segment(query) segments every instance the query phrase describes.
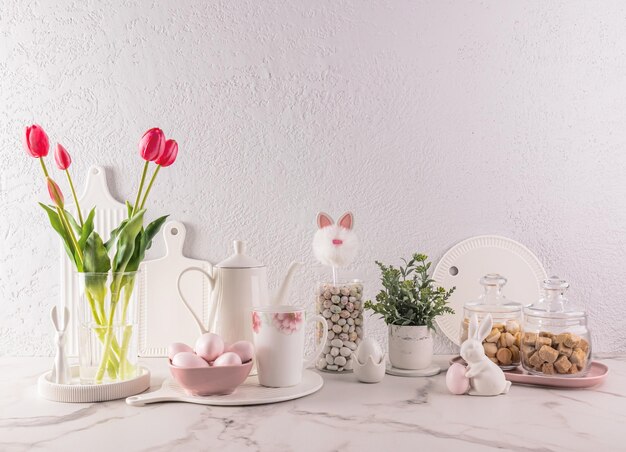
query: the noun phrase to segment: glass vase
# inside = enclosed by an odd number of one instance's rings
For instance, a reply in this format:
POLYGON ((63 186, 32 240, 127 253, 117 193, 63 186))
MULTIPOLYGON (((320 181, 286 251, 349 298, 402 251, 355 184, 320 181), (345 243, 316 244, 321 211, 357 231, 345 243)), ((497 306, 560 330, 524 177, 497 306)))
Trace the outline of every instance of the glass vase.
POLYGON ((78 273, 80 299, 78 308, 79 352, 79 372, 81 384, 96 384, 117 382, 134 378, 137 374, 137 296, 135 288, 138 272, 116 273, 78 273))

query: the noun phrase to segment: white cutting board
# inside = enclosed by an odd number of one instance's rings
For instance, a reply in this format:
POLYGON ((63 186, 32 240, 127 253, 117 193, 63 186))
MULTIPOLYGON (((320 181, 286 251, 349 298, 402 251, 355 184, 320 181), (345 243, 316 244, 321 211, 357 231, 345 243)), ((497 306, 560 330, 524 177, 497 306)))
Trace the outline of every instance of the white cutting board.
MULTIPOLYGON (((125 205, 114 198, 110 193, 107 183, 105 168, 98 166, 93 166, 88 169, 85 189, 79 197, 79 202, 82 208, 82 212, 85 218, 93 206, 97 206, 94 222, 94 228, 101 236, 104 241, 108 240, 111 232, 127 215, 127 210, 125 205)), ((62 243, 61 244, 61 271, 60 292, 61 296, 60 307, 67 306, 70 311, 70 320, 67 332, 67 341, 66 349, 69 356, 78 356, 78 350, 78 308, 78 304, 80 299, 78 291, 78 282, 74 266, 67 256, 62 243)), ((76 217, 76 209, 72 203, 65 208, 76 217)))
POLYGON ((511 301, 527 305, 536 302, 542 294, 541 285, 547 274, 540 261, 534 253, 523 245, 509 238, 492 235, 485 235, 470 238, 462 241, 446 252, 435 268, 433 278, 436 284, 447 289, 456 287, 455 291, 448 301, 455 313, 438 316, 435 320, 442 331, 454 344, 460 345, 460 329, 463 318, 463 307, 466 302, 476 300, 483 292, 479 279, 489 273, 498 273, 508 279, 502 291, 503 295, 511 301))
MULTIPOLYGON (((186 233, 185 225, 176 221, 169 221, 164 225, 162 233, 166 247, 166 255, 158 259, 145 261, 141 264, 138 283, 139 313, 139 357, 154 357, 167 356, 167 346, 173 342, 182 342, 192 346, 201 333, 193 318, 183 305, 177 290, 177 278, 184 270, 191 267, 199 267, 211 274, 211 264, 205 261, 188 258, 183 255, 183 249, 186 233)), ((181 289, 195 313, 201 313, 202 321, 205 326, 208 322, 208 308, 210 297, 210 288, 208 279, 198 272, 191 272, 184 275, 181 281, 181 289)))
POLYGON ((289 387, 279 388, 264 387, 259 384, 257 376, 249 376, 244 383, 237 388, 234 393, 226 395, 195 396, 187 395, 177 382, 171 379, 167 379, 159 390, 128 397, 126 403, 132 406, 142 406, 153 403, 162 402, 184 402, 198 404, 218 406, 243 406, 276 403, 300 398, 314 393, 323 387, 324 381, 320 374, 305 368, 302 375, 302 381, 297 385, 289 387))

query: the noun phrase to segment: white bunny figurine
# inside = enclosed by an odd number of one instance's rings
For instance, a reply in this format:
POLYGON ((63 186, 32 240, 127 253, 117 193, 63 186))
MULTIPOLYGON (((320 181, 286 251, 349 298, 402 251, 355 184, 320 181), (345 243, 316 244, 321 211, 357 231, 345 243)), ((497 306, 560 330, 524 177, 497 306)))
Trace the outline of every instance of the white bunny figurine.
POLYGON ((482 343, 491 331, 493 323, 491 314, 487 314, 479 326, 476 314, 474 314, 471 319, 469 325, 468 339, 462 343, 460 352, 461 356, 467 363, 467 370, 465 374, 470 380, 470 386, 469 395, 488 396, 492 396, 502 394, 506 394, 511 386, 511 382, 506 380, 503 371, 485 355, 484 349, 482 343))
POLYGON ((320 212, 317 217, 317 221, 318 229, 314 235, 313 244, 314 255, 322 264, 334 267, 344 267, 350 264, 355 258, 358 248, 359 243, 355 232, 352 230, 354 222, 354 215, 350 212, 344 213, 336 225, 328 214, 320 212))
POLYGON ((51 311, 51 318, 56 331, 56 336, 55 340, 57 348, 54 364, 50 378, 52 382, 59 384, 70 384, 71 380, 71 376, 70 369, 65 351, 65 333, 69 319, 69 309, 66 307, 63 308, 62 318, 59 318, 57 306, 54 306, 51 311))

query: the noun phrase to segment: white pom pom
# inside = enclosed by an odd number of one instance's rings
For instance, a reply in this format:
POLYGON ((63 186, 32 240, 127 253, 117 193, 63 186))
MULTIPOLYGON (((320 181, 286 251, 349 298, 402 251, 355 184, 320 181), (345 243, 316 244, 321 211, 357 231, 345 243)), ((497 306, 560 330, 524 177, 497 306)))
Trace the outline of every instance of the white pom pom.
POLYGON ((333 224, 317 230, 314 236, 313 243, 313 249, 315 257, 324 265, 339 267, 344 267, 350 264, 355 259, 359 244, 357 236, 352 230, 333 224))

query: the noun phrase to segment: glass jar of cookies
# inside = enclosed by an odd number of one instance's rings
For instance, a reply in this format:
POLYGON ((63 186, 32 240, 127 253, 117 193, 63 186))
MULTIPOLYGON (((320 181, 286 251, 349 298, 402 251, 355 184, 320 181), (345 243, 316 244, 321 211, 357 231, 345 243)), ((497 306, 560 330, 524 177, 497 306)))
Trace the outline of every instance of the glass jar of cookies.
POLYGON ((477 300, 469 302, 464 305, 464 316, 461 326, 460 338, 462 343, 467 339, 469 323, 472 316, 476 315, 480 323, 487 314, 491 314, 493 321, 493 327, 490 333, 482 343, 486 356, 504 370, 516 369, 520 363, 520 350, 522 319, 522 305, 509 300, 503 295, 502 290, 508 279, 499 274, 487 274, 479 281, 483 288, 483 293, 477 300))
POLYGON ((574 376, 578 377, 586 374, 590 365, 591 347, 590 335, 584 310, 570 303, 564 295, 569 286, 567 282, 555 276, 545 280, 543 284, 545 296, 536 303, 524 309, 524 318, 521 353, 523 368, 531 374, 550 376, 574 376))
MULTIPOLYGON (((330 372, 351 372, 353 368, 352 354, 357 348, 363 337, 363 283, 359 280, 343 283, 323 283, 319 284, 316 296, 316 311, 326 319, 326 327, 328 331, 327 341, 323 348, 323 352, 316 365, 317 369, 330 372)), ((318 325, 317 336, 318 342, 324 336, 318 325)))

